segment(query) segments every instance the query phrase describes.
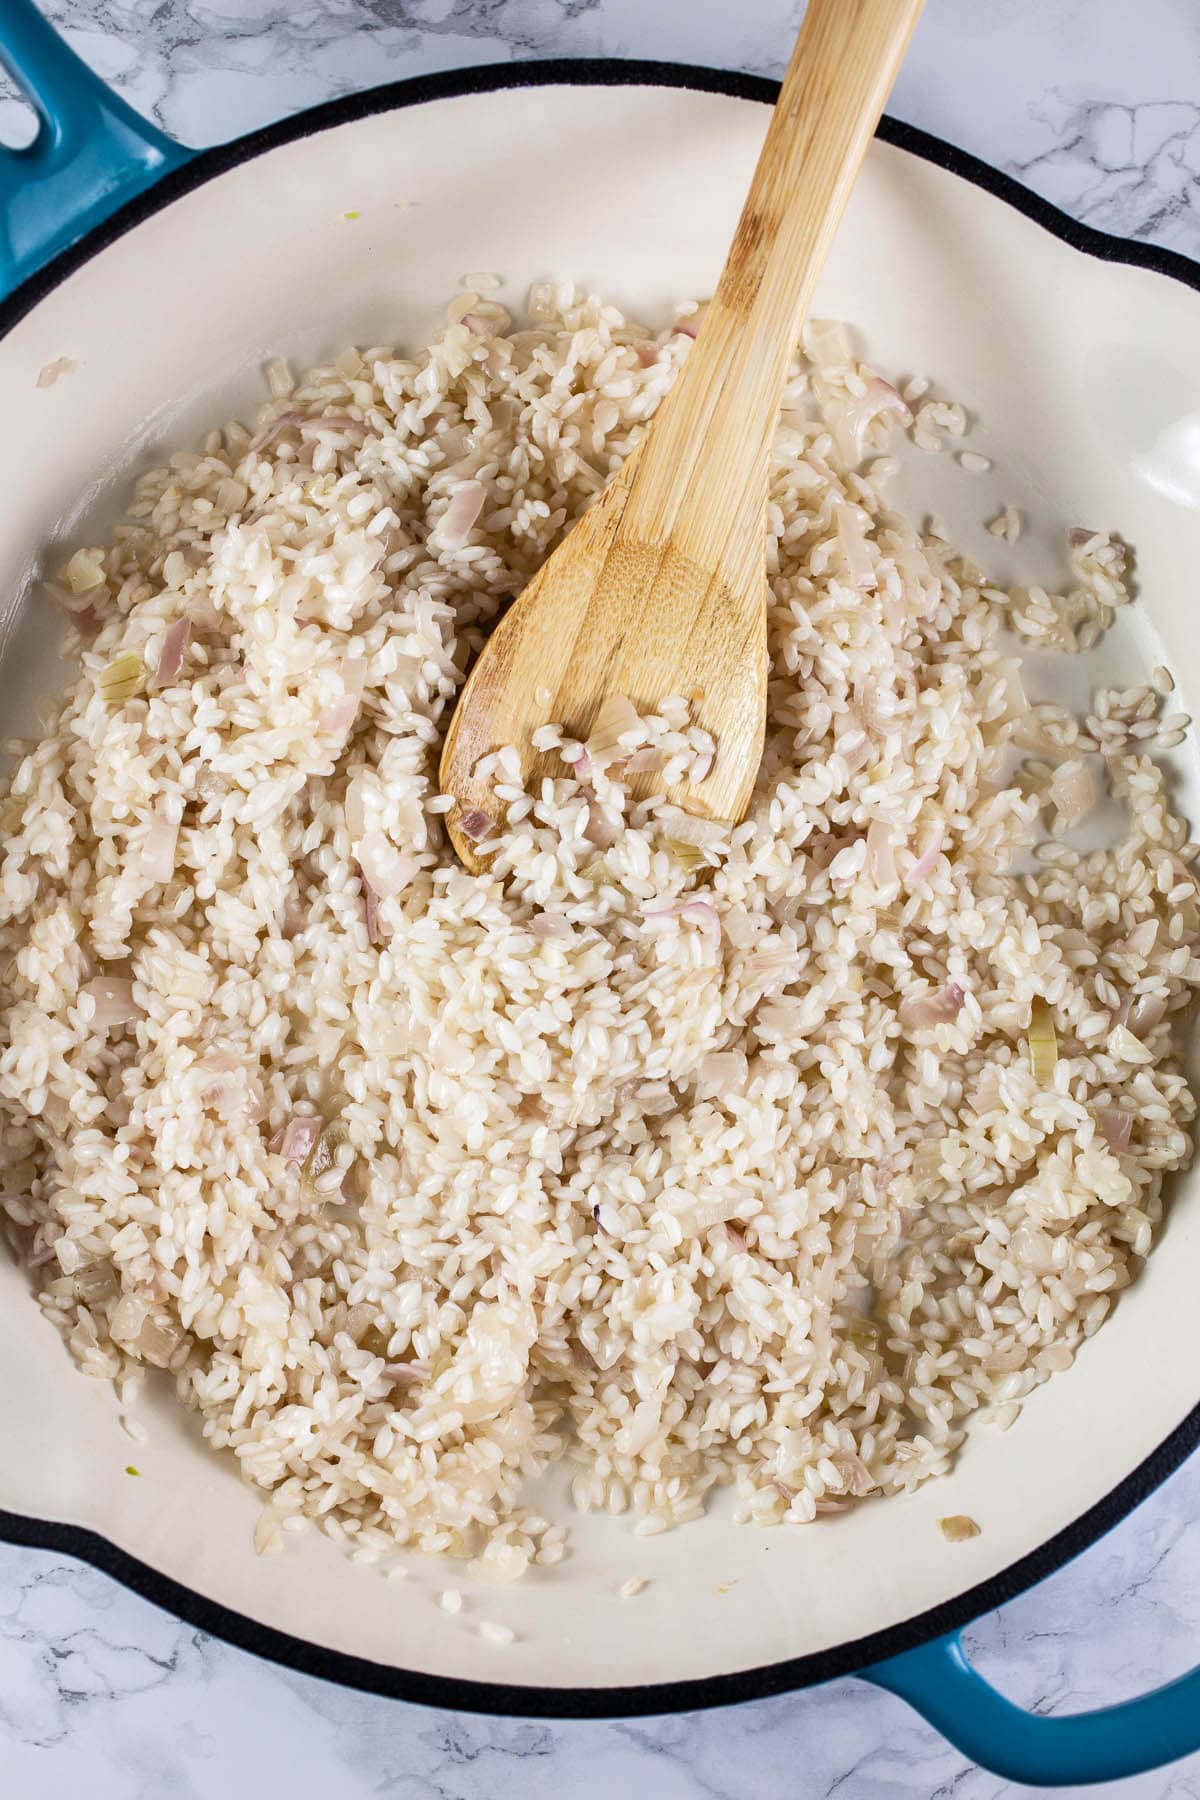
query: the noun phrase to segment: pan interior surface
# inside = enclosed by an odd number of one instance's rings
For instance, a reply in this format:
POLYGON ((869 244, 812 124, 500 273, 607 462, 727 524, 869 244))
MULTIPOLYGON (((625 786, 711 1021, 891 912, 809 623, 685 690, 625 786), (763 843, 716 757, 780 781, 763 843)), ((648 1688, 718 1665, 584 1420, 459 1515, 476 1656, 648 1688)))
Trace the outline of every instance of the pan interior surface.
MULTIPOLYGON (((9 733, 30 730, 36 697, 55 683, 58 628, 36 597, 21 601, 33 571, 113 522, 136 471, 263 400, 262 364, 279 355, 301 368, 352 343, 421 345, 467 271, 494 270, 514 311, 537 276, 568 276, 658 328, 680 300, 708 293, 719 270, 766 124, 762 106, 724 95, 673 88, 553 86, 472 94, 364 117, 275 147, 185 194, 72 272, 0 340, 1 566, 12 605, 1 626, 0 703, 9 733), (49 386, 37 377, 60 358, 74 366, 49 386)), ((544 1505, 572 1526, 568 1560, 512 1588, 469 1587, 452 1568, 414 1561, 406 1583, 388 1583, 311 1535, 271 1558, 252 1548, 259 1503, 159 1384, 143 1408, 151 1440, 133 1452, 110 1393, 78 1376, 15 1266, 0 1265, 0 1355, 22 1378, 6 1383, 0 1410, 11 1451, 0 1479, 0 1505, 11 1513, 87 1527, 197 1594, 308 1644, 431 1676, 548 1690, 701 1681, 824 1653, 916 1618, 997 1577, 1097 1504, 1152 1454, 1196 1407, 1200 1351, 1200 1198, 1184 1180, 1147 1268, 1073 1368, 1033 1395, 1012 1430, 975 1429, 951 1477, 803 1530, 734 1527, 727 1495, 698 1524, 638 1538, 629 1519, 572 1513, 560 1476, 548 1480, 544 1505), (978 1520, 979 1537, 948 1545, 936 1522, 951 1513, 978 1520), (433 1603, 447 1584, 467 1587, 468 1614, 451 1618, 433 1603), (516 1640, 504 1649, 477 1635, 481 1618, 508 1624, 516 1640), (617 1598, 631 1575, 651 1584, 636 1602, 617 1598)), ((987 193, 884 142, 874 144, 817 294, 816 315, 850 320, 870 359, 889 375, 927 374, 982 421, 977 436, 995 471, 970 479, 947 457, 906 464, 902 505, 946 518, 954 541, 988 567, 999 554, 983 523, 1007 501, 1027 514, 1032 529, 1003 553, 1007 578, 1048 581, 1066 523, 1115 528, 1136 548, 1139 603, 1122 616, 1085 679, 1130 684, 1165 662, 1187 711, 1200 634, 1191 588, 1200 558, 1200 478, 1187 433, 1200 414, 1199 295, 1157 274, 1087 259, 987 193)), ((1189 743, 1174 763, 1180 808, 1200 819, 1200 771, 1189 743)), ((1066 668, 1076 699, 1086 676, 1066 668)))

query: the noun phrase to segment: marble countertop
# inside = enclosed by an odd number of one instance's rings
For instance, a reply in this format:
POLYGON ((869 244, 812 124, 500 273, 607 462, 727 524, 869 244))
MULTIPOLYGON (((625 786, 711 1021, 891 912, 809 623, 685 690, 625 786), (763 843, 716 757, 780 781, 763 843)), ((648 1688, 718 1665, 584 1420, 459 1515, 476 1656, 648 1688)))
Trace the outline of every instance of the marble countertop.
MULTIPOLYGON (((6 1799, 227 1800, 279 1792, 277 1757, 286 1746, 288 1800, 551 1800, 604 1800, 621 1791, 649 1800, 872 1800, 901 1795, 989 1800, 1023 1791, 971 1767, 898 1701, 854 1681, 707 1715, 607 1724, 501 1721, 423 1710, 349 1692, 264 1664, 171 1619, 94 1571, 62 1557, 0 1545, 0 1784, 6 1799)), ((215 143, 314 102, 412 74, 510 58, 598 55, 660 57, 779 74, 803 7, 795 0, 362 0, 43 0, 80 52, 132 102, 191 145, 215 143)), ((1192 0, 1095 0, 930 0, 890 110, 1008 170, 1075 215, 1106 230, 1165 243, 1200 259, 1200 13, 1192 0)), ((1182 1672, 1200 1658, 1200 1461, 1194 1461, 1076 1564, 974 1627, 968 1641, 982 1668, 1018 1703, 1065 1713, 1131 1695, 1182 1672)), ((1200 1800, 1200 1757, 1107 1790, 1142 1800, 1200 1800)), ((0 91, 0 140, 21 136, 19 108, 0 91)))

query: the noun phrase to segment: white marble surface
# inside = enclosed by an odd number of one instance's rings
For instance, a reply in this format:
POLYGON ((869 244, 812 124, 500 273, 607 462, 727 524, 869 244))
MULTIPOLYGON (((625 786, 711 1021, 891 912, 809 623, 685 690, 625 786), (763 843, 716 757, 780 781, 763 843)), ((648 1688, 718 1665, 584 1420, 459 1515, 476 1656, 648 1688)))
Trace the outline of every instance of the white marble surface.
MULTIPOLYGON (((350 1693, 265 1665, 173 1621, 95 1572, 55 1556, 0 1545, 0 1789, 6 1799, 227 1800, 280 1793, 277 1757, 287 1755, 289 1800, 551 1800, 605 1800, 619 1792, 644 1800, 881 1800, 899 1795, 985 1800, 1022 1791, 972 1768, 896 1700, 853 1681, 721 1713, 620 1724, 542 1724, 441 1714, 350 1693)), ((256 0, 47 0, 47 9, 93 66, 183 140, 210 144, 319 100, 409 74, 518 57, 609 55, 664 57, 778 74, 803 7, 798 0, 256 0)), ((1183 0, 930 0, 891 110, 1011 170, 1060 205, 1098 226, 1200 253, 1200 7, 1183 0)), ((982 1667, 1020 1703, 1065 1712, 1137 1693, 1200 1660, 1200 1461, 1194 1461, 1078 1563, 981 1623, 970 1635, 982 1667)), ((1200 1756, 1108 1791, 1145 1800, 1200 1800, 1200 1756)), ((0 92, 0 140, 20 135, 19 109, 0 92)))

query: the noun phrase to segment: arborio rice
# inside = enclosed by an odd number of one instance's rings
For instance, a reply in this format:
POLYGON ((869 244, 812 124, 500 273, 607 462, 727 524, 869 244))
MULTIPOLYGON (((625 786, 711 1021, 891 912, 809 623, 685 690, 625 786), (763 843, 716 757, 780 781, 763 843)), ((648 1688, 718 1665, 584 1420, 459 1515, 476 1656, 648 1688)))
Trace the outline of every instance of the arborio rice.
POLYGON ((916 425, 897 391, 854 360, 839 328, 815 325, 785 403, 769 502, 772 672, 766 756, 749 817, 733 829, 625 798, 626 762, 710 757, 691 696, 616 697, 591 745, 563 742, 573 775, 524 793, 513 753, 498 756, 489 874, 468 876, 447 848, 436 776, 440 735, 466 664, 493 618, 630 450, 688 348, 693 318, 657 338, 599 302, 544 284, 517 332, 497 304, 468 294, 421 358, 354 350, 291 388, 280 366, 256 435, 235 424, 143 480, 112 545, 78 550, 62 573, 83 664, 34 746, 20 746, 3 813, 1 1135, 10 1236, 83 1369, 122 1384, 146 1362, 167 1369, 210 1440, 271 1496, 259 1548, 314 1519, 366 1561, 403 1543, 464 1557, 499 1579, 563 1555, 563 1532, 521 1506, 526 1480, 565 1454, 578 1506, 631 1512, 645 1533, 697 1516, 714 1484, 735 1483, 741 1519, 799 1522, 910 1486, 950 1466, 970 1415, 1009 1422, 1034 1386, 1069 1363, 1151 1249, 1165 1172, 1186 1162, 1193 1109, 1171 1036, 1200 972, 1195 854, 1152 759, 1159 697, 1148 689, 1098 697, 1088 721, 1026 703, 1006 630, 1061 649, 1092 641, 1126 599, 1124 547, 1100 532, 1075 534, 1068 593, 994 588, 940 536, 917 534, 881 498, 869 462, 902 427, 931 449, 966 428, 960 408, 927 401, 916 425), (1086 857, 1058 844, 1015 876, 1012 858, 1079 816, 1106 782, 1128 809, 1126 841, 1086 857))

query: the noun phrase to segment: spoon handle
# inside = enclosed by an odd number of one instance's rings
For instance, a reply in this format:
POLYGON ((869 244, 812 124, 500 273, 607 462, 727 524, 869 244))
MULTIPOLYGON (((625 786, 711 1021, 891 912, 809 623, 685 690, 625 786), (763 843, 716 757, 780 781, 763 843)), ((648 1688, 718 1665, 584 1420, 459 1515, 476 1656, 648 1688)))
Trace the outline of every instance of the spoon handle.
POLYGON ((727 572, 736 591, 742 591, 748 557, 761 556, 767 465, 785 375, 811 294, 924 0, 810 0, 723 273, 688 361, 662 406, 641 455, 623 521, 623 531, 652 543, 669 540, 704 568, 727 572))

